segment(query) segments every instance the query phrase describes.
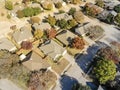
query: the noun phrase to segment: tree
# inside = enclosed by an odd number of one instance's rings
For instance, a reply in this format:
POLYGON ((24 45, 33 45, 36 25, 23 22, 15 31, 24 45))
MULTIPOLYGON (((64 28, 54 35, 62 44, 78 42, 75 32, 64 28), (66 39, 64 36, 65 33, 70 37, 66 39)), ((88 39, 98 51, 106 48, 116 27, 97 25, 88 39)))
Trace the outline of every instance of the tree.
POLYGON ((72 42, 71 47, 74 48, 82 50, 84 48, 85 44, 85 43, 83 39, 84 38, 76 37, 72 39, 72 42))
POLYGON ((35 30, 34 35, 35 39, 41 39, 43 35, 43 31, 41 30, 35 30))
POLYGON ((53 17, 50 15, 49 14, 47 19, 46 19, 48 23, 52 26, 54 26, 56 24, 56 20, 55 17, 53 17))
POLYGON ((73 27, 77 25, 77 22, 73 19, 72 19, 68 21, 68 24, 71 26, 69 27, 73 27))
POLYGON ((96 0, 96 5, 102 8, 104 8, 104 1, 102 0, 96 0))
POLYGON ((82 12, 80 11, 78 11, 74 13, 74 19, 79 23, 83 23, 84 21, 84 16, 82 12))
POLYGON ((114 79, 116 75, 116 67, 112 60, 108 60, 103 58, 101 60, 97 61, 97 63, 93 70, 93 72, 100 83, 101 84, 105 84, 107 81, 114 80, 114 79))
POLYGON ((114 15, 110 14, 109 13, 106 19, 106 22, 110 24, 112 24, 113 23, 114 15))
POLYGON ((32 8, 30 7, 26 7, 28 8, 24 8, 23 11, 25 17, 33 16, 34 14, 34 12, 32 8))
POLYGON ((100 50, 98 50, 97 55, 98 57, 103 57, 103 58, 106 58, 107 60, 112 60, 115 64, 118 64, 120 60, 120 49, 117 48, 117 49, 115 49, 115 45, 111 46, 111 47, 105 47, 105 48, 101 48, 100 50), (113 46, 114 46, 114 47, 113 46), (112 48, 113 47, 113 48, 112 48))
POLYGON ((51 39, 55 37, 57 33, 57 31, 53 28, 51 28, 51 29, 47 31, 48 35, 48 38, 51 39))
POLYGON ((79 4, 80 2, 80 0, 71 0, 71 3, 74 4, 79 4))
POLYGON ((18 10, 16 13, 18 18, 23 18, 24 16, 24 14, 22 10, 18 10))
POLYGON ((43 1, 42 6, 45 10, 51 10, 53 8, 53 4, 50 2, 44 2, 43 1))
POLYGON ((67 29, 68 27, 68 22, 64 19, 60 19, 62 20, 58 20, 57 25, 62 29, 67 29))
POLYGON ((68 14, 70 15, 74 15, 75 11, 76 13, 76 8, 73 8, 73 7, 69 10, 68 14))
POLYGON ((120 13, 120 4, 119 4, 115 6, 114 9, 117 13, 120 13))
POLYGON ((91 90, 89 86, 85 86, 80 83, 75 83, 77 84, 73 84, 72 89, 73 90, 91 90))
POLYGON ((13 9, 13 5, 12 1, 8 0, 5 0, 5 8, 9 10, 12 10, 13 9))
POLYGON ((28 41, 23 41, 21 44, 21 48, 27 50, 33 49, 32 48, 32 42, 28 41))
POLYGON ((56 8, 60 9, 62 7, 62 3, 61 2, 57 2, 55 5, 56 8))
POLYGON ((39 7, 36 7, 32 8, 34 12, 34 16, 40 14, 42 12, 40 8, 39 7))
POLYGON ((115 16, 114 20, 116 24, 117 23, 119 26, 120 24, 120 13, 119 13, 115 16))

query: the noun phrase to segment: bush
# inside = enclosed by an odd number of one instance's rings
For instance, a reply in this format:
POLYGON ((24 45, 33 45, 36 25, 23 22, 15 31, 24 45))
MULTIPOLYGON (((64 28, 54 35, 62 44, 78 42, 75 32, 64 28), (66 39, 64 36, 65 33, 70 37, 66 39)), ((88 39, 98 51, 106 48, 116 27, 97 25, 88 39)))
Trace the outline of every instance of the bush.
POLYGON ((5 3, 5 8, 9 10, 12 10, 13 9, 13 5, 12 1, 8 0, 6 0, 5 3))
POLYGON ((55 5, 55 7, 59 9, 60 8, 62 7, 62 3, 61 2, 57 2, 55 5))

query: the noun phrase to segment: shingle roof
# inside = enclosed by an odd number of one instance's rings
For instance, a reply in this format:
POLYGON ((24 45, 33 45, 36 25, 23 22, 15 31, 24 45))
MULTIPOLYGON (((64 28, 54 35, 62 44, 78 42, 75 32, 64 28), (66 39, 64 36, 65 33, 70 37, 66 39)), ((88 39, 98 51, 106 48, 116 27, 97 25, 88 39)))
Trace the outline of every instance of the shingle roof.
POLYGON ((55 42, 51 40, 52 41, 48 44, 44 45, 40 47, 39 48, 47 55, 48 55, 54 59, 56 56, 56 55, 61 54, 66 50, 55 42))
POLYGON ((70 38, 74 38, 76 35, 71 32, 67 30, 65 31, 67 32, 60 34, 59 33, 56 37, 56 38, 66 45, 69 45, 69 43, 68 39, 70 38))
POLYGON ((0 41, 0 49, 6 49, 10 51, 14 48, 15 48, 14 44, 5 37, 3 38, 1 38, 0 41))
POLYGON ((23 62, 23 65, 27 67, 28 69, 33 70, 39 70, 43 68, 48 68, 49 66, 50 65, 37 54, 34 52, 32 52, 32 54, 29 60, 25 62, 23 62))
POLYGON ((51 27, 49 23, 45 23, 37 24, 36 23, 31 26, 36 30, 38 29, 43 30, 50 29, 51 27))
POLYGON ((33 36, 31 32, 32 31, 28 29, 30 28, 24 27, 23 26, 20 30, 16 31, 13 33, 13 37, 17 43, 19 43, 25 40, 32 38, 33 36))

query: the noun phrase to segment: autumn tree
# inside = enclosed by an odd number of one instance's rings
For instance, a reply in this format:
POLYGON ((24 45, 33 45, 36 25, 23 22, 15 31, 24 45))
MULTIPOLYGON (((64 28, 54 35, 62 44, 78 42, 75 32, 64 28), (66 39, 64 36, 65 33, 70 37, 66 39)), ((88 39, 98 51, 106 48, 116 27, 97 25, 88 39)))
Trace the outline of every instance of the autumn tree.
POLYGON ((79 23, 83 23, 84 21, 84 14, 80 11, 76 11, 74 14, 74 19, 79 23))
POLYGON ((36 23, 40 23, 40 18, 35 16, 30 18, 30 22, 33 24, 36 23))
POLYGON ((51 39, 55 37, 57 33, 57 31, 53 28, 49 29, 51 30, 47 30, 48 38, 51 39))
POLYGON ((56 24, 56 20, 55 17, 50 16, 52 15, 48 15, 48 18, 45 20, 52 26, 54 26, 56 24))
POLYGON ((93 70, 93 72, 95 76, 98 80, 100 83, 101 84, 105 84, 107 81, 114 80, 114 79, 116 75, 116 67, 113 61, 111 60, 109 60, 102 58, 99 60, 98 60, 96 65, 93 70))
POLYGON ((72 39, 71 47, 74 48, 82 50, 84 48, 85 44, 84 40, 82 39, 84 38, 76 37, 72 39))
POLYGON ((23 41, 21 44, 21 48, 27 50, 32 49, 32 42, 28 41, 23 41))
POLYGON ((41 39, 43 35, 43 31, 38 29, 39 30, 35 30, 34 33, 34 38, 37 39, 41 39))
MULTIPOLYGON (((113 45, 110 47, 100 48, 102 49, 98 50, 97 55, 97 57, 102 57, 108 60, 112 60, 115 64, 118 64, 120 61, 120 47, 116 46, 115 43, 115 42, 110 43, 113 45)), ((119 44, 119 46, 120 46, 120 45, 119 44)))

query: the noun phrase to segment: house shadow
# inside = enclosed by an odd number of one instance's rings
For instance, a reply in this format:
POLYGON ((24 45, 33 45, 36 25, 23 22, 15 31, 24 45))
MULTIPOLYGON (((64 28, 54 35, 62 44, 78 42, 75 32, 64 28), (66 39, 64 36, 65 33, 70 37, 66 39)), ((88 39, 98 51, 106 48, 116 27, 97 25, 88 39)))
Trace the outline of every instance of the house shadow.
POLYGON ((92 70, 91 66, 92 67, 94 65, 95 61, 93 59, 95 56, 98 50, 101 48, 108 46, 108 45, 102 42, 98 41, 98 42, 95 43, 97 44, 93 44, 93 45, 88 47, 85 53, 80 53, 76 55, 78 56, 74 57, 75 59, 75 61, 78 65, 83 71, 84 73, 88 73, 88 72, 90 69, 91 67, 91 69, 92 70))
POLYGON ((73 83, 74 84, 79 82, 74 78, 67 75, 63 75, 61 79, 60 80, 61 90, 72 90, 73 83))

